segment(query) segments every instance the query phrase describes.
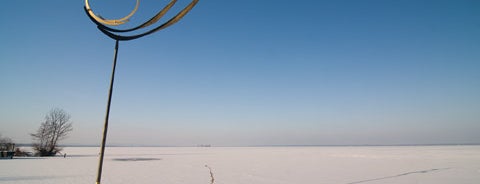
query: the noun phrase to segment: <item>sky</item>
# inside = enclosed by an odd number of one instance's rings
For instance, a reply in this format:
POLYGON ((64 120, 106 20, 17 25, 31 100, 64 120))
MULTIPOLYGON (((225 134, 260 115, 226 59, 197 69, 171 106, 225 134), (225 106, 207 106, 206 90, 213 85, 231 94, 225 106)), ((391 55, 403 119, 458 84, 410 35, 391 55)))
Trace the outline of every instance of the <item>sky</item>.
MULTIPOLYGON (((219 146, 299 145, 367 145, 428 144, 480 144, 480 1, 472 0, 391 0, 289 1, 283 0, 269 1, 247 0, 237 1, 202 0, 178 23, 164 30, 136 40, 120 42, 107 142, 111 145, 165 146, 193 146, 203 144, 219 146)), ((101 33, 85 15, 83 0, 67 1, 54 0, 50 1, 4 1, 0 14, 0 134, 19 143, 31 143, 30 133, 34 133, 51 108, 61 108, 71 115, 74 131, 60 144, 83 145, 98 145, 101 140, 112 64, 114 41, 101 33)), ((119 18, 128 14, 135 5, 135 0, 111 1, 90 0, 92 10, 106 18, 119 18)), ((142 0, 137 12, 128 23, 119 28, 134 27, 149 19, 169 1, 163 0, 142 0)), ((185 0, 180 0, 166 16, 172 17, 190 2, 185 0)))

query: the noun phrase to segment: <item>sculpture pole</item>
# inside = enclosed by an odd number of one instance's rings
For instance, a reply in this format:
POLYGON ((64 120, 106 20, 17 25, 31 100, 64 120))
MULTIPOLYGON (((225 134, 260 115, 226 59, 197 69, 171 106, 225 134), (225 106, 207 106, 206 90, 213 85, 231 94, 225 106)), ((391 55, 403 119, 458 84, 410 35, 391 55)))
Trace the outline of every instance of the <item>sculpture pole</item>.
POLYGON ((117 61, 117 57, 119 42, 120 41, 116 40, 115 45, 114 56, 112 69, 110 85, 109 90, 107 106, 103 131, 103 133, 101 145, 100 155, 98 167, 96 182, 96 184, 100 184, 102 172, 104 155, 106 139, 108 130, 108 125, 110 110, 111 102, 113 87, 114 82, 116 65, 117 61))
POLYGON ((139 0, 136 0, 136 4, 134 9, 126 16, 120 19, 105 19, 100 16, 94 14, 92 9, 90 7, 88 0, 85 0, 85 4, 84 9, 87 15, 91 20, 92 22, 96 24, 98 29, 103 33, 116 41, 114 55, 112 71, 110 84, 108 98, 105 120, 103 131, 97 176, 96 180, 96 184, 100 184, 101 180, 105 148, 107 136, 110 110, 113 88, 117 58, 119 43, 119 41, 126 41, 136 39, 153 33, 168 27, 176 23, 182 18, 196 5, 199 0, 193 0, 183 9, 176 15, 164 23, 150 30, 140 34, 132 35, 121 35, 118 33, 125 33, 145 28, 156 23, 158 21, 173 7, 177 0, 171 0, 167 5, 148 21, 142 24, 132 28, 128 29, 114 29, 107 26, 115 26, 125 24, 129 19, 137 11, 139 4, 139 0))

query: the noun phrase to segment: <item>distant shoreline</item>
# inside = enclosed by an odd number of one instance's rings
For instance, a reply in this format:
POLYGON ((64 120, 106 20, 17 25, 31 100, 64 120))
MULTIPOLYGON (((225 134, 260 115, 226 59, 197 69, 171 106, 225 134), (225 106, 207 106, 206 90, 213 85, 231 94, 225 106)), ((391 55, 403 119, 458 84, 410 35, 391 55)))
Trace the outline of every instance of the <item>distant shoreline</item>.
MULTIPOLYGON (((417 147, 424 146, 480 146, 480 143, 467 143, 455 144, 451 143, 449 144, 445 143, 447 144, 368 144, 336 145, 257 145, 235 146, 218 146, 212 145, 208 147, 414 147, 419 146, 417 147)), ((165 145, 108 145, 105 147, 205 147, 203 146, 198 146, 194 145, 190 146, 185 146, 165 145)), ((60 145, 60 147, 98 147, 101 145, 60 145)), ((31 147, 31 144, 16 144, 16 147, 31 147)))

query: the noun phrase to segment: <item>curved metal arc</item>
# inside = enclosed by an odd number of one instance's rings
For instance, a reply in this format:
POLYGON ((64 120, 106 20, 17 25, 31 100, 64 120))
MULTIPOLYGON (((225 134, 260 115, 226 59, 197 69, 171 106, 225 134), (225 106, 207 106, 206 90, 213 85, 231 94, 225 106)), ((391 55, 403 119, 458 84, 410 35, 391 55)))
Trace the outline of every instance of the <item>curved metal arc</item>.
POLYGON ((87 12, 87 15, 95 20, 95 21, 100 23, 103 24, 115 26, 119 25, 124 24, 129 21, 127 20, 134 15, 138 9, 139 5, 139 0, 136 0, 136 4, 133 10, 126 16, 122 18, 118 19, 105 19, 94 14, 94 13, 90 7, 88 0, 85 0, 85 8, 87 12))
POLYGON ((136 27, 128 29, 120 30, 122 29, 114 29, 106 26, 100 23, 96 22, 94 23, 98 26, 105 30, 112 32, 128 32, 140 29, 151 25, 157 22, 174 6, 177 1, 178 0, 171 0, 166 6, 153 17, 151 19, 144 23, 136 27))
POLYGON ((148 21, 145 23, 139 26, 139 27, 143 28, 151 25, 155 23, 159 20, 174 6, 177 1, 178 0, 171 0, 167 6, 166 6, 158 13, 148 21))
POLYGON ((163 24, 147 32, 141 34, 130 36, 125 36, 114 34, 110 32, 106 29, 102 29, 106 26, 97 26, 98 29, 108 36, 113 39, 122 41, 126 41, 142 37, 153 33, 166 28, 174 24, 184 17, 198 2, 200 0, 192 0, 192 2, 180 12, 175 16, 163 24))

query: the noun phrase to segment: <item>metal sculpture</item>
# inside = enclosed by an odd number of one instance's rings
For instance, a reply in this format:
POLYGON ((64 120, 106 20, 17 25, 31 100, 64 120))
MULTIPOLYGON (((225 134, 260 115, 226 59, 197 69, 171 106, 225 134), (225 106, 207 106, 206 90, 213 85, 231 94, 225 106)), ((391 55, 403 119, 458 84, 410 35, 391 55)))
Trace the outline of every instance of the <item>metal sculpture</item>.
POLYGON ((200 0, 193 0, 184 8, 172 18, 156 27, 143 33, 132 35, 121 35, 123 34, 141 29, 146 28, 158 22, 175 4, 178 0, 172 0, 152 18, 140 25, 129 29, 115 29, 108 26, 116 26, 124 24, 128 22, 130 17, 134 15, 138 9, 139 5, 139 0, 136 0, 136 4, 133 10, 125 17, 118 19, 107 19, 95 14, 91 8, 88 0, 85 0, 85 4, 84 9, 87 15, 102 33, 115 40, 115 44, 113 64, 110 84, 108 98, 107 106, 100 153, 96 184, 100 184, 101 180, 105 147, 110 109, 113 86, 116 66, 119 41, 126 41, 136 39, 153 33, 166 28, 174 24, 184 17, 198 2, 200 0))

